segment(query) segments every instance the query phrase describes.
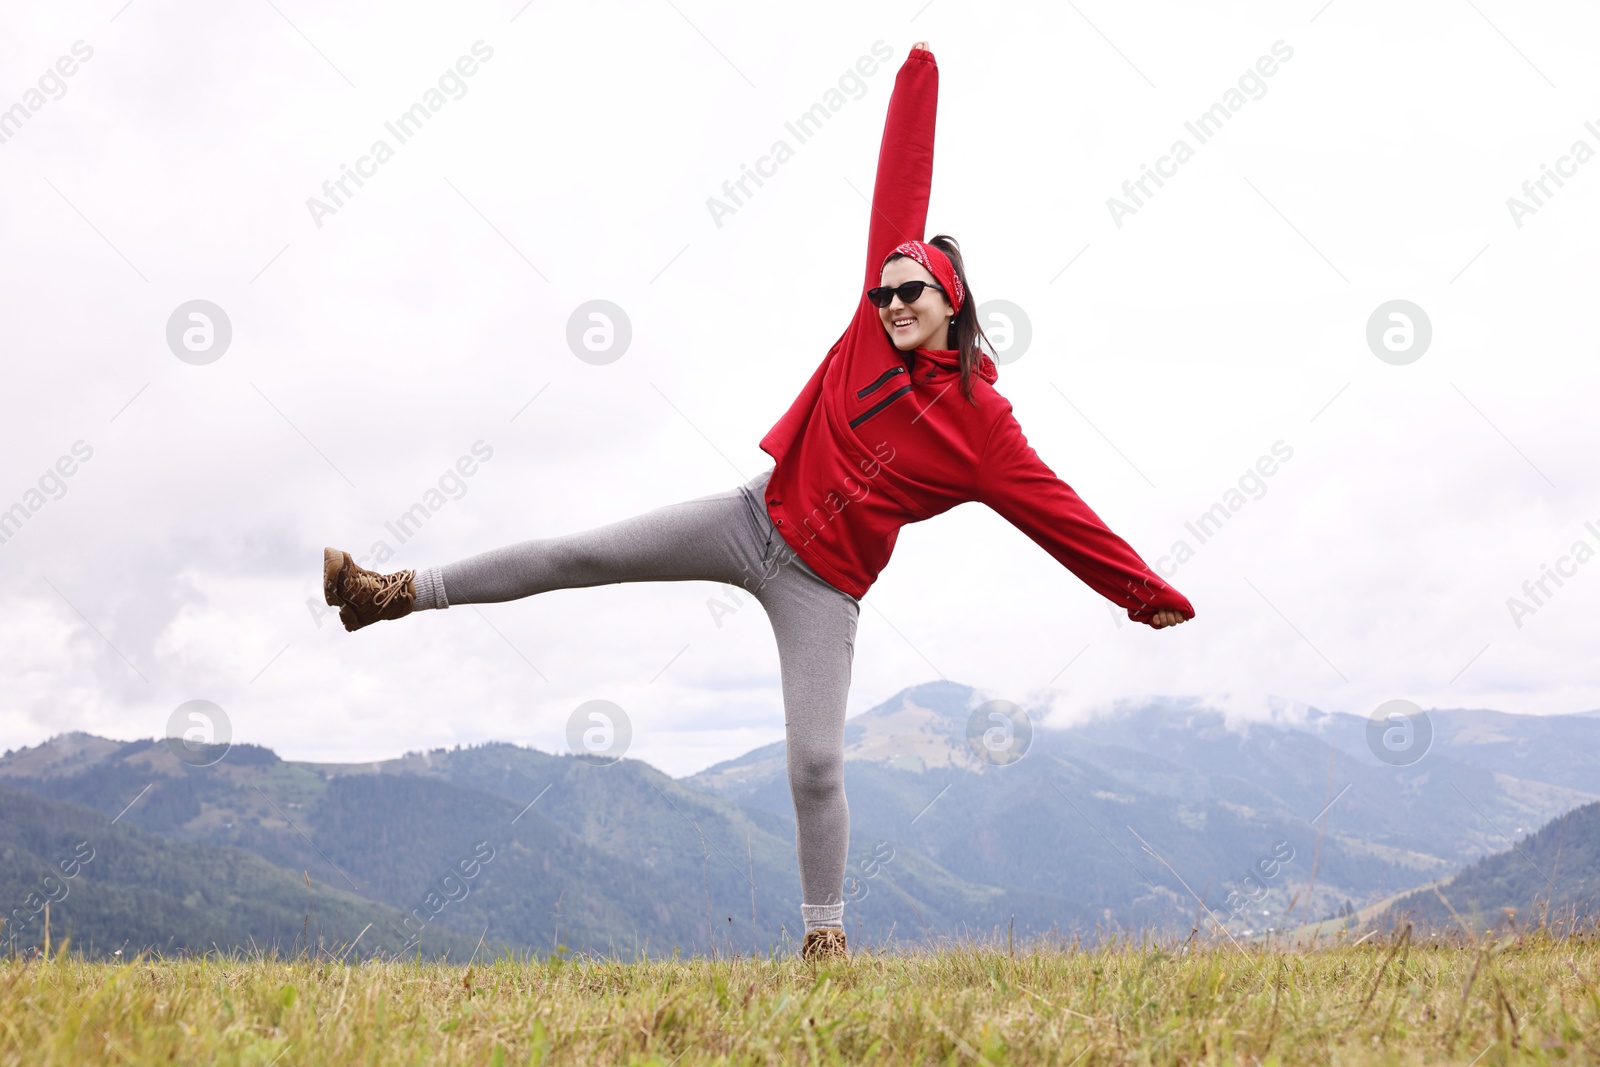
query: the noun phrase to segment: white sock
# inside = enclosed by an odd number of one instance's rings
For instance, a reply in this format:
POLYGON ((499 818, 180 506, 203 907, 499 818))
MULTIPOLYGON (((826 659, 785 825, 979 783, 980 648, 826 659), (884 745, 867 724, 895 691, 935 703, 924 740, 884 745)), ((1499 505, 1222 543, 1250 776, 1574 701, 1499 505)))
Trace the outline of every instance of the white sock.
POLYGON ((415 573, 413 581, 416 596, 412 610, 437 609, 445 609, 449 606, 445 591, 441 568, 437 567, 420 568, 415 573))
POLYGON ((801 909, 807 933, 824 928, 842 929, 842 918, 845 905, 841 902, 837 904, 823 905, 812 905, 802 904, 801 909))

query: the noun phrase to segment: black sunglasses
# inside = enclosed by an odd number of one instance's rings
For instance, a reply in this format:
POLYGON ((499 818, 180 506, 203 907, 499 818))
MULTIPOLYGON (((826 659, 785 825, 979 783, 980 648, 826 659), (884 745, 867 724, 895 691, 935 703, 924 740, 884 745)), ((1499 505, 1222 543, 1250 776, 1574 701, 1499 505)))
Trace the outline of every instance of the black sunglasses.
POLYGON ((914 304, 921 296, 925 288, 931 289, 943 293, 943 289, 935 284, 919 280, 914 280, 903 283, 897 287, 880 286, 867 289, 866 295, 870 302, 878 308, 887 308, 896 294, 904 304, 914 304))

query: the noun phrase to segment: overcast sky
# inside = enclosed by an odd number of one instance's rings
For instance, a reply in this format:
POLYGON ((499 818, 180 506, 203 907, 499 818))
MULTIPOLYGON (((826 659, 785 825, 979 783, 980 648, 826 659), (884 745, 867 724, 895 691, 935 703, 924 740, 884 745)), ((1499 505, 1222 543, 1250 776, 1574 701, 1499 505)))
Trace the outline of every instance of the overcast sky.
POLYGON ((21 505, 0 548, 0 748, 76 729, 122 738, 161 736, 175 707, 201 697, 224 708, 234 735, 299 759, 360 760, 499 738, 562 751, 568 715, 584 700, 612 699, 633 719, 633 754, 679 775, 783 736, 776 649, 764 613, 706 582, 611 586, 425 614, 351 634, 318 610, 322 546, 396 549, 387 569, 447 562, 506 543, 584 529, 740 484, 771 463, 757 446, 846 324, 857 301, 877 148, 894 75, 912 42, 926 37, 940 65, 941 95, 929 229, 961 240, 976 298, 1023 309, 997 382, 1042 458, 1197 607, 1194 621, 1162 632, 1129 622, 1019 532, 977 503, 908 529, 861 610, 850 711, 941 676, 1067 719, 1149 694, 1188 695, 1251 717, 1308 705, 1365 715, 1384 700, 1550 714, 1600 708, 1593 609, 1600 568, 1600 479, 1595 467, 1594 238, 1600 194, 1600 102, 1591 47, 1600 17, 1583 5, 1304 3, 1024 5, 648 2, 418 5, 114 1, 7 8, 0 20, 0 295, 6 404, 0 427, 0 509, 21 505), (612 363, 582 361, 567 342, 569 318, 591 299, 621 307, 633 337, 612 363), (404 545, 385 529, 477 446, 490 452, 404 545), (782 138, 793 153, 730 214, 707 205, 782 138), (232 340, 197 335, 169 346, 168 319, 196 299, 222 309, 232 340), (1397 299, 1412 303, 1410 349, 1369 344, 1369 319, 1397 299), (828 123, 802 144, 784 124, 831 101, 828 123), (1568 575, 1532 602, 1522 590, 1565 556, 1568 575), (1203 544, 1187 527, 1216 504, 1229 516, 1203 544), (434 104, 403 143, 385 124, 434 104), (1187 127, 1216 104, 1225 115, 1203 140, 1187 127))

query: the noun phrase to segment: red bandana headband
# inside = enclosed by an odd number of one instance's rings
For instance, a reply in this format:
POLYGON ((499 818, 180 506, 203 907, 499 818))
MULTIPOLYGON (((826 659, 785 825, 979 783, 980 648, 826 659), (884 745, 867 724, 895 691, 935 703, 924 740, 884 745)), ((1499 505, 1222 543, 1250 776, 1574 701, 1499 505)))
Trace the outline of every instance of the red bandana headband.
POLYGON ((898 245, 889 255, 902 254, 915 260, 932 274, 948 296, 955 312, 959 313, 965 298, 964 290, 949 258, 943 251, 922 241, 912 240, 898 245))

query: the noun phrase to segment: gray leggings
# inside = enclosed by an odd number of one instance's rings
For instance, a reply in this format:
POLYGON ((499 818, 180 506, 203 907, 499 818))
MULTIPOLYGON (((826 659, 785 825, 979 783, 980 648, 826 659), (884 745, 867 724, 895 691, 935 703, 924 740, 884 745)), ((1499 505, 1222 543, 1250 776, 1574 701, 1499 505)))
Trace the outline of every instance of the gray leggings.
POLYGON ((450 605, 509 601, 552 590, 629 582, 700 580, 734 584, 750 592, 767 611, 778 646, 785 713, 788 776, 797 821, 797 850, 803 900, 808 906, 841 904, 850 822, 843 781, 844 722, 860 600, 829 584, 802 561, 776 531, 763 503, 770 467, 741 487, 678 503, 575 534, 523 541, 441 567, 445 597, 450 605))

